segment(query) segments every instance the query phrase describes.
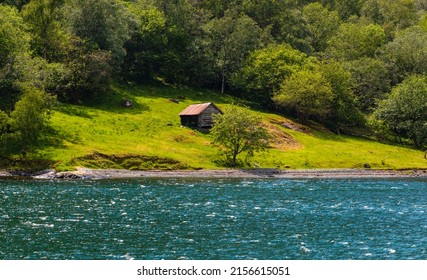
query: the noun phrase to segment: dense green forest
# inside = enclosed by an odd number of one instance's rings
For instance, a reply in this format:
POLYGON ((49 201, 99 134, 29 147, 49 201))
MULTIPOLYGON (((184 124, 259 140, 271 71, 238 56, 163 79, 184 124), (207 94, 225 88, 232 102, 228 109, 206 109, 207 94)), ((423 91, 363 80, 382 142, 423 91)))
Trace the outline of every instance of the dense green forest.
POLYGON ((427 148, 427 2, 423 0, 327 0, 319 1, 297 0, 76 0, 0 0, 0 152, 4 155, 18 154, 35 149, 49 130, 49 119, 52 109, 59 104, 83 104, 97 100, 111 93, 111 85, 167 84, 175 86, 213 90, 251 102, 261 109, 297 118, 304 124, 315 120, 336 133, 357 133, 422 149, 427 148))

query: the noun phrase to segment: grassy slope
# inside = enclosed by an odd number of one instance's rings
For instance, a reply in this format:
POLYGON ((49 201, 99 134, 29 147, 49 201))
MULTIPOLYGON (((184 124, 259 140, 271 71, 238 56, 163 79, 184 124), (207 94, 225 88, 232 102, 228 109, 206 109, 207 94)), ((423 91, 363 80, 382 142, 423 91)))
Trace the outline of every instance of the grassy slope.
MULTIPOLYGON (((96 152, 107 154, 132 154, 170 158, 194 168, 222 168, 214 162, 218 158, 217 151, 211 144, 210 136, 181 126, 178 113, 190 104, 214 101, 220 108, 236 101, 232 98, 211 92, 175 89, 171 87, 133 87, 115 86, 116 95, 112 95, 103 101, 101 105, 85 106, 62 105, 54 114, 52 120, 60 144, 42 151, 43 156, 60 162, 57 169, 67 169, 82 162, 72 160, 96 152), (131 109, 123 108, 119 101, 125 98, 132 100, 134 105, 131 109), (185 100, 177 104, 168 100, 180 96, 186 96, 185 100)), ((420 151, 394 146, 386 145, 353 137, 339 136, 326 132, 315 131, 310 135, 288 129, 275 125, 276 128, 290 134, 302 144, 299 148, 284 150, 272 149, 267 153, 256 155, 253 161, 257 166, 265 168, 290 166, 294 168, 360 168, 367 162, 374 168, 427 168, 427 162, 420 151)), ((280 120, 280 116, 262 113, 265 120, 273 118, 280 120)))

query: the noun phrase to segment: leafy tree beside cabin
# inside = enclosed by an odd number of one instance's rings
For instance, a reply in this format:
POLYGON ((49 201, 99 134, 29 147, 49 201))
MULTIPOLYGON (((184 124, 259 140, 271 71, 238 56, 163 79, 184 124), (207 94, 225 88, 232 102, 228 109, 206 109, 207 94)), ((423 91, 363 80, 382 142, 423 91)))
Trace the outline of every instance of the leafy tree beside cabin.
POLYGON ((266 129, 261 124, 261 118, 245 108, 234 106, 226 107, 222 114, 213 115, 214 119, 214 125, 211 131, 214 145, 218 146, 220 150, 225 156, 227 164, 233 167, 238 166, 238 155, 245 154, 247 159, 253 157, 254 153, 265 151, 269 146, 268 140, 269 142, 270 137, 266 129))

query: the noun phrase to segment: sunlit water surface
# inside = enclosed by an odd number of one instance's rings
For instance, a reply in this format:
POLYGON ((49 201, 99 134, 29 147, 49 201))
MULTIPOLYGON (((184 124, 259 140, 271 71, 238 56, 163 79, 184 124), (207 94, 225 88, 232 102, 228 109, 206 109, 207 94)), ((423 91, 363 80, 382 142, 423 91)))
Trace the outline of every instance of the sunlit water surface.
POLYGON ((140 179, 135 180, 65 181, 0 180, 0 259, 239 259, 427 259, 427 179, 359 179, 303 179, 299 180, 279 179, 140 179))

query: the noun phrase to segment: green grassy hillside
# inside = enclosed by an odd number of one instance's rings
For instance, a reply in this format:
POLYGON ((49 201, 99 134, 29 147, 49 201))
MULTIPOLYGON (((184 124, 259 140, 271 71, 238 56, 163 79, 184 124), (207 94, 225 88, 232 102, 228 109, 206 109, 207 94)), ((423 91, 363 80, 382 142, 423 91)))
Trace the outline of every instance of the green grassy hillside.
MULTIPOLYGON (((236 99, 213 92, 150 86, 139 87, 133 86, 114 86, 115 93, 104 97, 102 102, 86 105, 61 105, 53 114, 52 125, 56 133, 56 145, 41 150, 41 157, 57 161, 56 168, 62 170, 80 166, 99 168, 156 169, 217 169, 222 167, 218 162, 217 149, 211 145, 211 139, 209 133, 203 133, 181 126, 178 113, 191 104, 214 101, 220 108, 232 103, 239 103, 236 99), (126 108, 121 105, 122 99, 130 99, 133 103, 133 108, 126 108), (176 103, 169 100, 181 97, 180 102, 176 103)), ((291 122, 281 116, 265 113, 260 113, 275 139, 273 146, 267 153, 257 154, 252 161, 254 167, 271 168, 345 168, 362 168, 366 162, 374 168, 427 168, 427 163, 423 152, 407 148, 381 144, 363 139, 345 136, 338 136, 330 132, 311 129, 302 132, 286 128, 281 124, 291 122)))

